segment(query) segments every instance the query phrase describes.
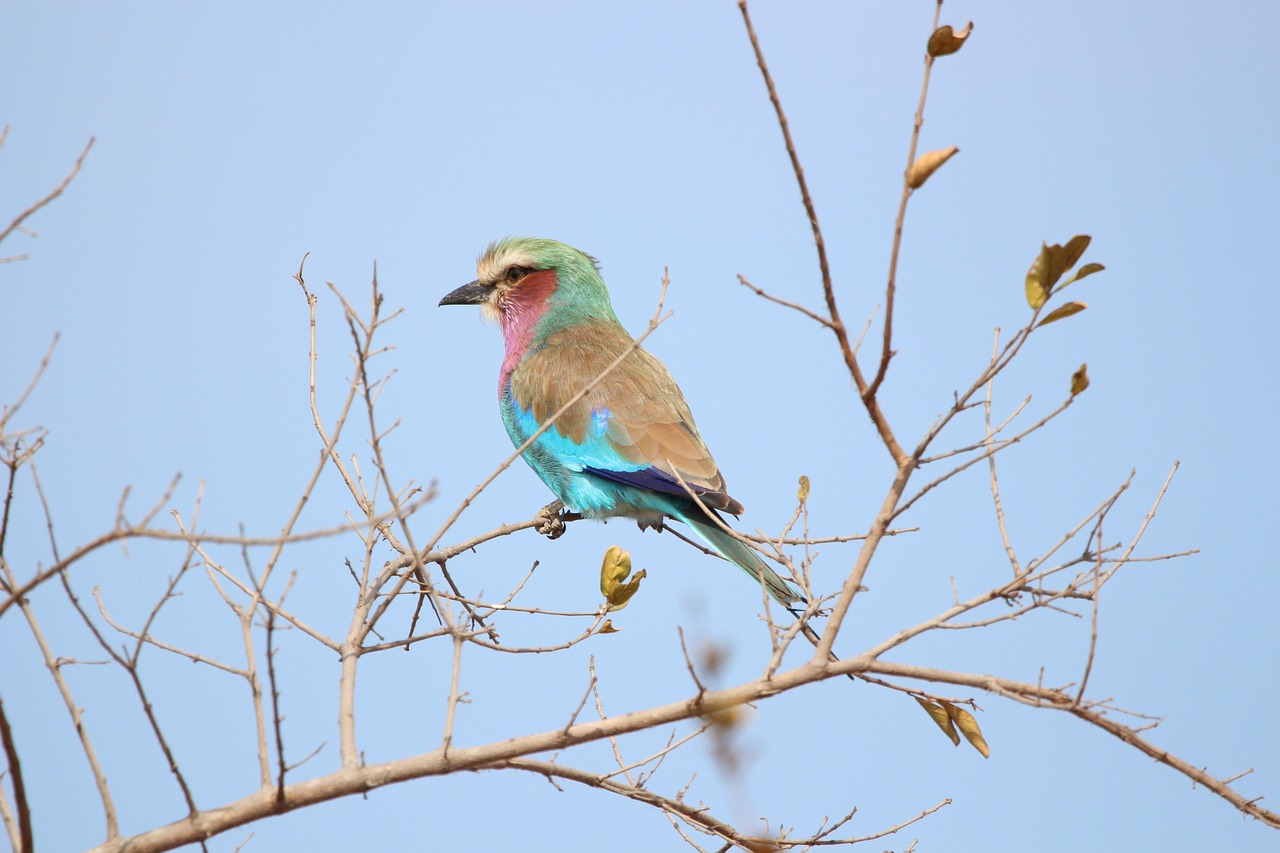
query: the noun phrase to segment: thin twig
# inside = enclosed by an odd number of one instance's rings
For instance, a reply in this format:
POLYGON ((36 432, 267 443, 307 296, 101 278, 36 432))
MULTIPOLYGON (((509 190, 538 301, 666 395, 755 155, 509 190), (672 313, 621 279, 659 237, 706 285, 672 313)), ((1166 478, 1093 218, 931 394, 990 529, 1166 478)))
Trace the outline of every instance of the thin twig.
POLYGON ((0 412, 0 437, 4 437, 4 431, 9 422, 20 409, 27 399, 37 386, 43 374, 47 368, 60 338, 60 333, 55 333, 43 357, 34 374, 15 402, 11 404, 5 404, 0 412))
MULTIPOLYGON (((105 774, 91 740, 81 707, 76 701, 62 672, 62 662, 53 653, 35 615, 34 610, 26 599, 18 599, 18 605, 26 620, 47 669, 53 679, 69 715, 94 779, 102 806, 108 841, 119 838, 119 827, 116 809, 105 774)), ((0 571, 11 588, 17 585, 6 562, 0 559, 0 571)))
MULTIPOLYGON (((1007 556, 1010 562, 1015 578, 1023 573, 1008 532, 1000 492, 995 454, 988 455, 990 489, 992 494, 997 527, 1007 556)), ((984 415, 985 443, 989 448, 997 431, 993 430, 991 420, 994 378, 987 383, 983 409, 984 415)), ((999 342, 999 332, 996 331, 993 343, 993 358, 999 342)), ((1017 411, 1022 411, 1021 405, 1017 411)))
POLYGON ((792 309, 812 319, 830 329, 834 329, 833 323, 827 318, 822 316, 800 304, 782 299, 772 295, 749 281, 740 273, 737 277, 741 284, 754 292, 759 296, 778 305, 792 309))
POLYGON ((276 745, 277 767, 276 800, 282 807, 284 803, 285 777, 288 769, 282 735, 283 718, 280 712, 280 694, 274 662, 276 650, 274 646, 275 620, 277 609, 283 607, 284 600, 296 577, 296 570, 291 575, 275 606, 267 608, 267 616, 265 628, 266 638, 266 661, 268 672, 268 681, 271 697, 274 734, 276 745))
POLYGON ((59 185, 45 197, 31 206, 11 222, 0 234, 0 243, 6 238, 28 218, 60 196, 80 170, 83 163, 95 141, 95 137, 91 137, 71 170, 59 185))
MULTIPOLYGON (((915 115, 906 166, 903 173, 903 183, 898 212, 895 219, 890 264, 887 278, 882 352, 876 374, 863 396, 874 398, 885 378, 889 363, 893 356, 892 335, 896 289, 896 277, 907 206, 913 192, 909 178, 912 166, 915 162, 920 132, 924 122, 924 113, 934 56, 926 50, 924 61, 924 70, 919 103, 915 115)), ((942 4, 940 0, 936 5, 932 31, 936 31, 939 26, 942 4)))

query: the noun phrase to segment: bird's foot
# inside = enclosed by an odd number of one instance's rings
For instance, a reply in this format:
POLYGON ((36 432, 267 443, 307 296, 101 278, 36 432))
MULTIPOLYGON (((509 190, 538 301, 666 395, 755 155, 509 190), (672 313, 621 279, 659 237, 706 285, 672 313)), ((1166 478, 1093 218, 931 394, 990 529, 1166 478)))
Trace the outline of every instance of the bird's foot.
POLYGON ((563 535, 566 529, 564 521, 580 517, 576 513, 568 512, 560 500, 555 500, 540 509, 534 518, 534 529, 540 534, 544 535, 553 540, 563 535))
POLYGON ((660 516, 650 519, 637 519, 637 525, 641 531, 652 529, 660 533, 665 529, 665 517, 660 516))

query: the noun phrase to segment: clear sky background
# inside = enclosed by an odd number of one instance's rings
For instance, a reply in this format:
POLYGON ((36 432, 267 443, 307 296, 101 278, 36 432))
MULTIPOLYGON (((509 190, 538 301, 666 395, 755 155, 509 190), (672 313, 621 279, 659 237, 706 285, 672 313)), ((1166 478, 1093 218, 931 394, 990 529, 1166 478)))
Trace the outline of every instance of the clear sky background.
MULTIPOLYGON (((63 552, 111 528, 124 486, 136 520, 180 470, 175 504, 187 518, 201 482, 205 530, 273 535, 289 515, 320 447, 307 406, 307 308, 292 276, 306 252, 309 284, 319 293, 320 397, 332 417, 349 370, 349 340, 326 279, 363 305, 374 261, 388 305, 405 311, 386 331, 384 370, 397 370, 380 403, 395 476, 439 484, 440 496, 415 521, 425 537, 511 449, 494 404, 500 337, 469 308, 436 309, 441 295, 474 277, 475 255, 507 233, 557 237, 599 257, 623 324, 641 331, 669 266, 671 319, 647 344, 677 376, 750 527, 776 532, 790 515, 799 474, 812 478, 812 530, 821 535, 866 530, 892 469, 850 387, 830 334, 738 286, 739 272, 783 298, 820 305, 818 266, 791 169, 735 3, 160 4, 8 3, 0 11, 0 121, 12 126, 0 158, 0 217, 6 221, 60 182, 90 135, 98 140, 70 190, 0 248, 30 259, 0 266, 0 399, 12 403, 59 332, 53 363, 16 424, 50 429, 38 466, 63 552)), ((1183 463, 1139 553, 1201 549, 1196 557, 1130 566, 1104 592, 1090 693, 1165 721, 1149 738, 1220 777, 1256 769, 1238 788, 1280 808, 1275 456, 1277 344, 1276 4, 1263 2, 1015 4, 969 1, 944 6, 943 22, 977 24, 968 46, 936 65, 921 146, 962 150, 912 201, 903 248, 895 358, 883 402, 904 440, 913 442, 983 365, 996 326, 1012 331, 1027 318, 1022 279, 1040 244, 1088 232, 1106 272, 1076 287, 1090 310, 1039 335, 995 391, 998 412, 1031 395, 1028 418, 1056 407, 1082 361, 1094 383, 1065 417, 1001 458, 1013 540, 1026 555, 1040 552, 1136 470, 1132 487, 1108 523, 1108 540, 1131 536, 1176 459, 1183 463)), ((875 833, 949 797, 954 804, 874 848, 931 850, 1276 849, 1280 837, 1179 776, 1077 720, 979 695, 991 759, 949 744, 908 697, 840 681, 767 701, 734 736, 742 773, 728 780, 703 741, 672 757, 652 785, 671 795, 699 771, 689 797, 748 830, 760 815, 806 830, 857 805, 852 834, 875 833)), ((537 558, 527 603, 551 609, 594 608, 601 551, 620 543, 651 576, 610 635, 550 657, 466 654, 458 742, 470 745, 564 725, 586 686, 588 657, 595 654, 606 710, 616 713, 689 695, 677 634, 731 650, 720 685, 754 678, 767 654, 758 591, 716 560, 624 522, 575 526, 556 543, 524 532, 450 565, 464 586, 499 594, 537 558)), ((892 227, 933 4, 757 1, 752 8, 819 209, 847 322, 858 328, 882 301, 892 227)), ((506 772, 406 783, 236 830, 209 843, 212 850, 675 850, 681 843, 659 812, 609 795, 506 772)), ((949 483, 904 520, 921 531, 885 544, 838 647, 847 655, 945 607, 1007 578, 984 474, 978 469, 949 483)), ((10 613, 0 626, 0 691, 20 742, 42 850, 70 850, 101 841, 103 826, 84 761, 24 625, 10 613)), ((160 716, 204 808, 244 796, 256 786, 250 711, 243 683, 152 651, 143 660, 160 716)), ((67 669, 131 833, 183 816, 184 807, 118 669, 78 665, 67 669)), ((890 659, 1061 685, 1079 679, 1089 644, 1089 619, 1044 612, 988 630, 926 639, 890 659)), ((372 762, 436 748, 447 690, 446 646, 373 657, 360 684, 361 745, 372 762)), ((336 661, 296 633, 282 638, 279 663, 291 758, 327 744, 299 775, 336 768, 336 661)), ((71 575, 82 596, 100 584, 114 615, 137 626, 182 560, 181 547, 139 544, 103 551, 71 575)), ((290 551, 294 608, 336 634, 350 608, 352 538, 290 551)), ((238 627, 198 572, 155 627, 159 635, 235 661, 238 627)), ((457 538, 528 517, 550 497, 522 463, 501 477, 458 522, 457 538)), ((21 576, 49 561, 48 542, 27 477, 4 556, 21 576)), ((89 661, 103 658, 50 585, 33 598, 58 655, 89 661)), ((353 507, 330 475, 301 524, 327 528, 353 507)), ((835 589, 856 552, 829 546, 814 568, 819 588, 835 589)), ((563 638, 571 627, 511 624, 508 641, 563 638)), ((592 746, 561 758, 603 772, 614 767, 606 749, 592 746)), ((632 758, 659 747, 666 731, 625 743, 632 758)), ((947 446, 974 441, 980 423, 960 422, 947 446)), ((342 450, 368 454, 354 430, 342 450)))

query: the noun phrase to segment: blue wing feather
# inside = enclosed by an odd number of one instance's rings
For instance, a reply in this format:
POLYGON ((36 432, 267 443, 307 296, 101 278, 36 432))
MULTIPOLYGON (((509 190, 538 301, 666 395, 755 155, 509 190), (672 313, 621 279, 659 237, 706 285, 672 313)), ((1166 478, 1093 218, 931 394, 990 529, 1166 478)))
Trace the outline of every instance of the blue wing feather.
MULTIPOLYGON (((687 497, 688 494, 678 481, 662 470, 652 466, 634 470, 613 470, 591 466, 585 466, 582 471, 622 485, 660 493, 683 497, 687 497)), ((706 494, 719 494, 717 490, 712 490, 693 484, 687 484, 689 489, 700 496, 706 494)))

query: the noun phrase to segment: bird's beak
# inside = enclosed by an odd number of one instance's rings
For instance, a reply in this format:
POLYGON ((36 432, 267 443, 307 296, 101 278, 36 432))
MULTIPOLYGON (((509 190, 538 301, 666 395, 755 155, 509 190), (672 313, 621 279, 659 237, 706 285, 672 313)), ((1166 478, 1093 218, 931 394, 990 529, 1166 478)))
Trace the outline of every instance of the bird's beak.
POLYGON ((475 305, 487 302, 490 296, 491 288, 484 286, 477 280, 461 286, 449 293, 441 299, 438 306, 453 305, 475 305))

